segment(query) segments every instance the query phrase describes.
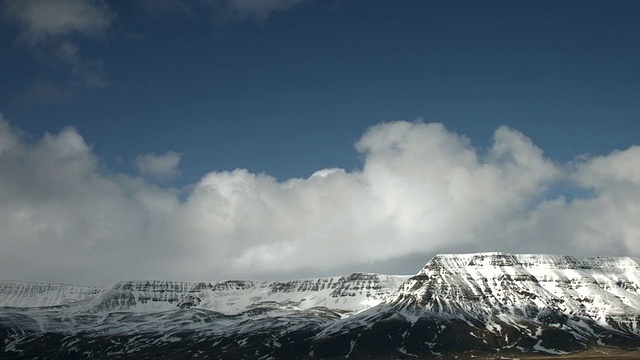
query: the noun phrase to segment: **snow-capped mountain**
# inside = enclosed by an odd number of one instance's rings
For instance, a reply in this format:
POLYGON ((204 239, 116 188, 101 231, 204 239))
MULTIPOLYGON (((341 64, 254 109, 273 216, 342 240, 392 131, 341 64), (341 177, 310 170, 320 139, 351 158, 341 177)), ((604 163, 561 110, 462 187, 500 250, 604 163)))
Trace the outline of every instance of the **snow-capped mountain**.
POLYGON ((262 344, 267 333, 271 342, 266 342, 266 346, 276 347, 278 336, 300 331, 305 339, 320 330, 329 323, 379 304, 396 290, 409 276, 395 276, 361 273, 355 273, 346 276, 288 281, 242 281, 238 280, 215 282, 135 281, 120 282, 109 288, 93 288, 93 296, 60 299, 59 293, 80 293, 68 285, 42 284, 38 287, 12 282, 3 283, 7 288, 1 292, 0 307, 0 344, 6 344, 0 356, 10 354, 19 358, 33 356, 44 349, 34 346, 34 342, 47 344, 61 351, 62 356, 111 357, 129 352, 154 351, 164 346, 173 345, 173 351, 180 347, 179 341, 188 341, 190 350, 197 348, 192 342, 212 345, 207 339, 226 339, 215 346, 229 346, 226 342, 239 337, 238 344, 252 342, 262 344), (41 307, 31 306, 33 295, 41 294, 40 288, 46 288, 53 297, 49 300, 39 295, 41 307), (124 344, 117 339, 127 338, 124 344))
POLYGON ((0 282, 0 342, 0 357, 35 357, 39 352, 47 351, 62 357, 152 357, 160 354, 165 357, 258 358, 314 358, 388 356, 466 357, 488 355, 515 355, 526 353, 560 354, 598 347, 640 350, 640 260, 632 258, 595 257, 589 258, 543 255, 515 255, 499 253, 438 255, 413 277, 371 274, 352 274, 348 276, 283 282, 244 281, 199 282, 135 281, 121 282, 110 288, 73 288, 68 285, 24 284, 13 282, 0 282))
POLYGON ((107 290, 107 288, 84 286, 77 286, 66 284, 60 284, 42 283, 19 281, 0 281, 0 306, 21 307, 43 307, 69 304, 99 295, 107 290))
POLYGON ((375 274, 355 273, 346 276, 288 281, 284 282, 270 281, 244 281, 236 280, 217 282, 177 282, 155 281, 133 281, 121 282, 88 303, 85 310, 94 311, 113 311, 117 310, 138 311, 151 311, 195 308, 212 310, 229 315, 234 314, 265 305, 278 306, 286 309, 299 310, 322 307, 347 313, 364 310, 378 304, 387 296, 394 292, 408 276, 392 276, 375 274))
POLYGON ((411 354, 464 354, 537 352, 560 354, 584 349, 590 346, 607 346, 640 347, 640 261, 633 258, 594 257, 590 258, 546 255, 517 255, 498 253, 456 255, 437 255, 417 274, 409 279, 380 306, 331 324, 316 336, 319 343, 328 339, 347 338, 353 344, 349 352, 370 353, 371 341, 367 338, 378 331, 396 335, 385 340, 385 344, 377 343, 376 348, 392 353, 394 349, 411 354))
POLYGON ((517 255, 497 253, 458 255, 437 255, 416 275, 402 285, 390 302, 402 308, 410 308, 442 313, 469 313, 487 318, 495 314, 532 318, 540 315, 539 310, 548 309, 570 316, 583 316, 604 323, 608 317, 616 317, 640 313, 640 262, 630 257, 617 258, 607 257, 589 258, 543 255, 517 255))
POLYGON ((235 280, 215 282, 143 281, 122 281, 111 287, 80 287, 64 284, 54 284, 7 281, 0 281, 0 306, 19 307, 46 307, 62 305, 69 305, 69 311, 89 313, 123 311, 152 312, 194 308, 212 310, 229 315, 235 314, 265 305, 278 306, 286 309, 299 310, 317 307, 324 307, 347 314, 364 310, 378 304, 386 297, 395 291, 409 276, 395 276, 361 273, 354 273, 347 276, 287 281, 247 281, 235 280))

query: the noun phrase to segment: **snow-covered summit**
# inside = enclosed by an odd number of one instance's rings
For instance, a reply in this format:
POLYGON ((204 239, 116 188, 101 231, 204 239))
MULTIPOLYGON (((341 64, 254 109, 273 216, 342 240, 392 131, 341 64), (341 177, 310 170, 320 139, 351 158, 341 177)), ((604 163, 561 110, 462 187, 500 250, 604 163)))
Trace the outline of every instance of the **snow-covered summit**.
POLYGON ((496 313, 530 318, 537 316, 542 310, 555 312, 568 316, 583 316, 604 323, 613 316, 640 316, 640 262, 634 257, 579 257, 548 255, 489 253, 470 254, 457 254, 437 255, 416 275, 407 280, 393 296, 391 302, 403 308, 412 308, 444 313, 470 313, 476 316, 486 317, 496 313))
POLYGON ((528 268, 553 269, 601 269, 612 268, 616 269, 631 268, 640 269, 640 258, 628 257, 579 257, 559 255, 539 254, 513 254, 498 252, 483 252, 481 253, 455 254, 439 254, 433 257, 425 266, 421 272, 431 267, 438 266, 445 266, 451 268, 480 267, 495 266, 493 267, 516 266, 522 266, 528 268))

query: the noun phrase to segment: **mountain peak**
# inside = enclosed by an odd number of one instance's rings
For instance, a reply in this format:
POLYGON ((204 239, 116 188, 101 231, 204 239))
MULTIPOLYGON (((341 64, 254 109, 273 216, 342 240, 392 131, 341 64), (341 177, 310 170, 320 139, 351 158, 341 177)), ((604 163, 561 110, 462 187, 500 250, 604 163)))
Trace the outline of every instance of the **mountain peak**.
POLYGON ((437 255, 416 275, 402 285, 391 302, 402 308, 420 308, 441 313, 470 313, 484 316, 498 312, 524 316, 526 309, 552 308, 568 315, 578 315, 604 321, 611 311, 640 316, 640 264, 637 259, 628 257, 579 257, 538 254, 512 254, 492 252, 493 253, 449 254, 437 255))

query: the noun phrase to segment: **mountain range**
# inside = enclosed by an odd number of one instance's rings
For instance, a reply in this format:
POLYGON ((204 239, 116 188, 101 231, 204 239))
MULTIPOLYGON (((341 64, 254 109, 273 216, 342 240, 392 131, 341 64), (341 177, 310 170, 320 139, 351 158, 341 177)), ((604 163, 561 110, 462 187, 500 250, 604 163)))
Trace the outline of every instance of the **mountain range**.
POLYGON ((283 281, 245 281, 237 280, 210 282, 124 281, 109 287, 96 287, 0 280, 0 358, 223 358, 228 359, 311 358, 437 358, 518 357, 530 354, 561 355, 596 349, 640 350, 640 259, 628 257, 578 257, 547 255, 519 255, 498 253, 436 255, 414 276, 401 276, 360 273, 337 277, 283 281))

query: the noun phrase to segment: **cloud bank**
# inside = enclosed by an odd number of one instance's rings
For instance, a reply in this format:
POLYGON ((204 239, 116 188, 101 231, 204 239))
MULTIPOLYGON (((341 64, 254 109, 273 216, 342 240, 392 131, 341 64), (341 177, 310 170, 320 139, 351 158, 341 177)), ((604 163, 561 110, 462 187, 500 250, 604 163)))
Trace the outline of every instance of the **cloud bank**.
MULTIPOLYGON (((359 170, 321 169, 307 178, 295 178, 280 182, 267 174, 256 174, 244 169, 210 172, 186 189, 171 189, 154 184, 146 178, 108 170, 77 131, 71 127, 46 136, 34 143, 25 141, 6 120, 0 119, 0 273, 5 278, 64 281, 75 283, 102 283, 125 279, 153 278, 174 279, 279 278, 331 273, 333 268, 357 271, 370 264, 399 265, 405 257, 424 254, 423 263, 436 252, 496 251, 601 255, 640 255, 640 171, 640 146, 560 165, 550 160, 525 135, 504 126, 496 129, 489 149, 478 149, 465 137, 446 129, 442 124, 399 121, 379 124, 368 129, 354 146, 364 159, 359 170), (589 197, 553 195, 561 183, 567 192, 588 191, 589 197)), ((143 155, 138 158, 140 171, 161 174, 177 171, 180 155, 171 152, 164 155, 143 155)))

